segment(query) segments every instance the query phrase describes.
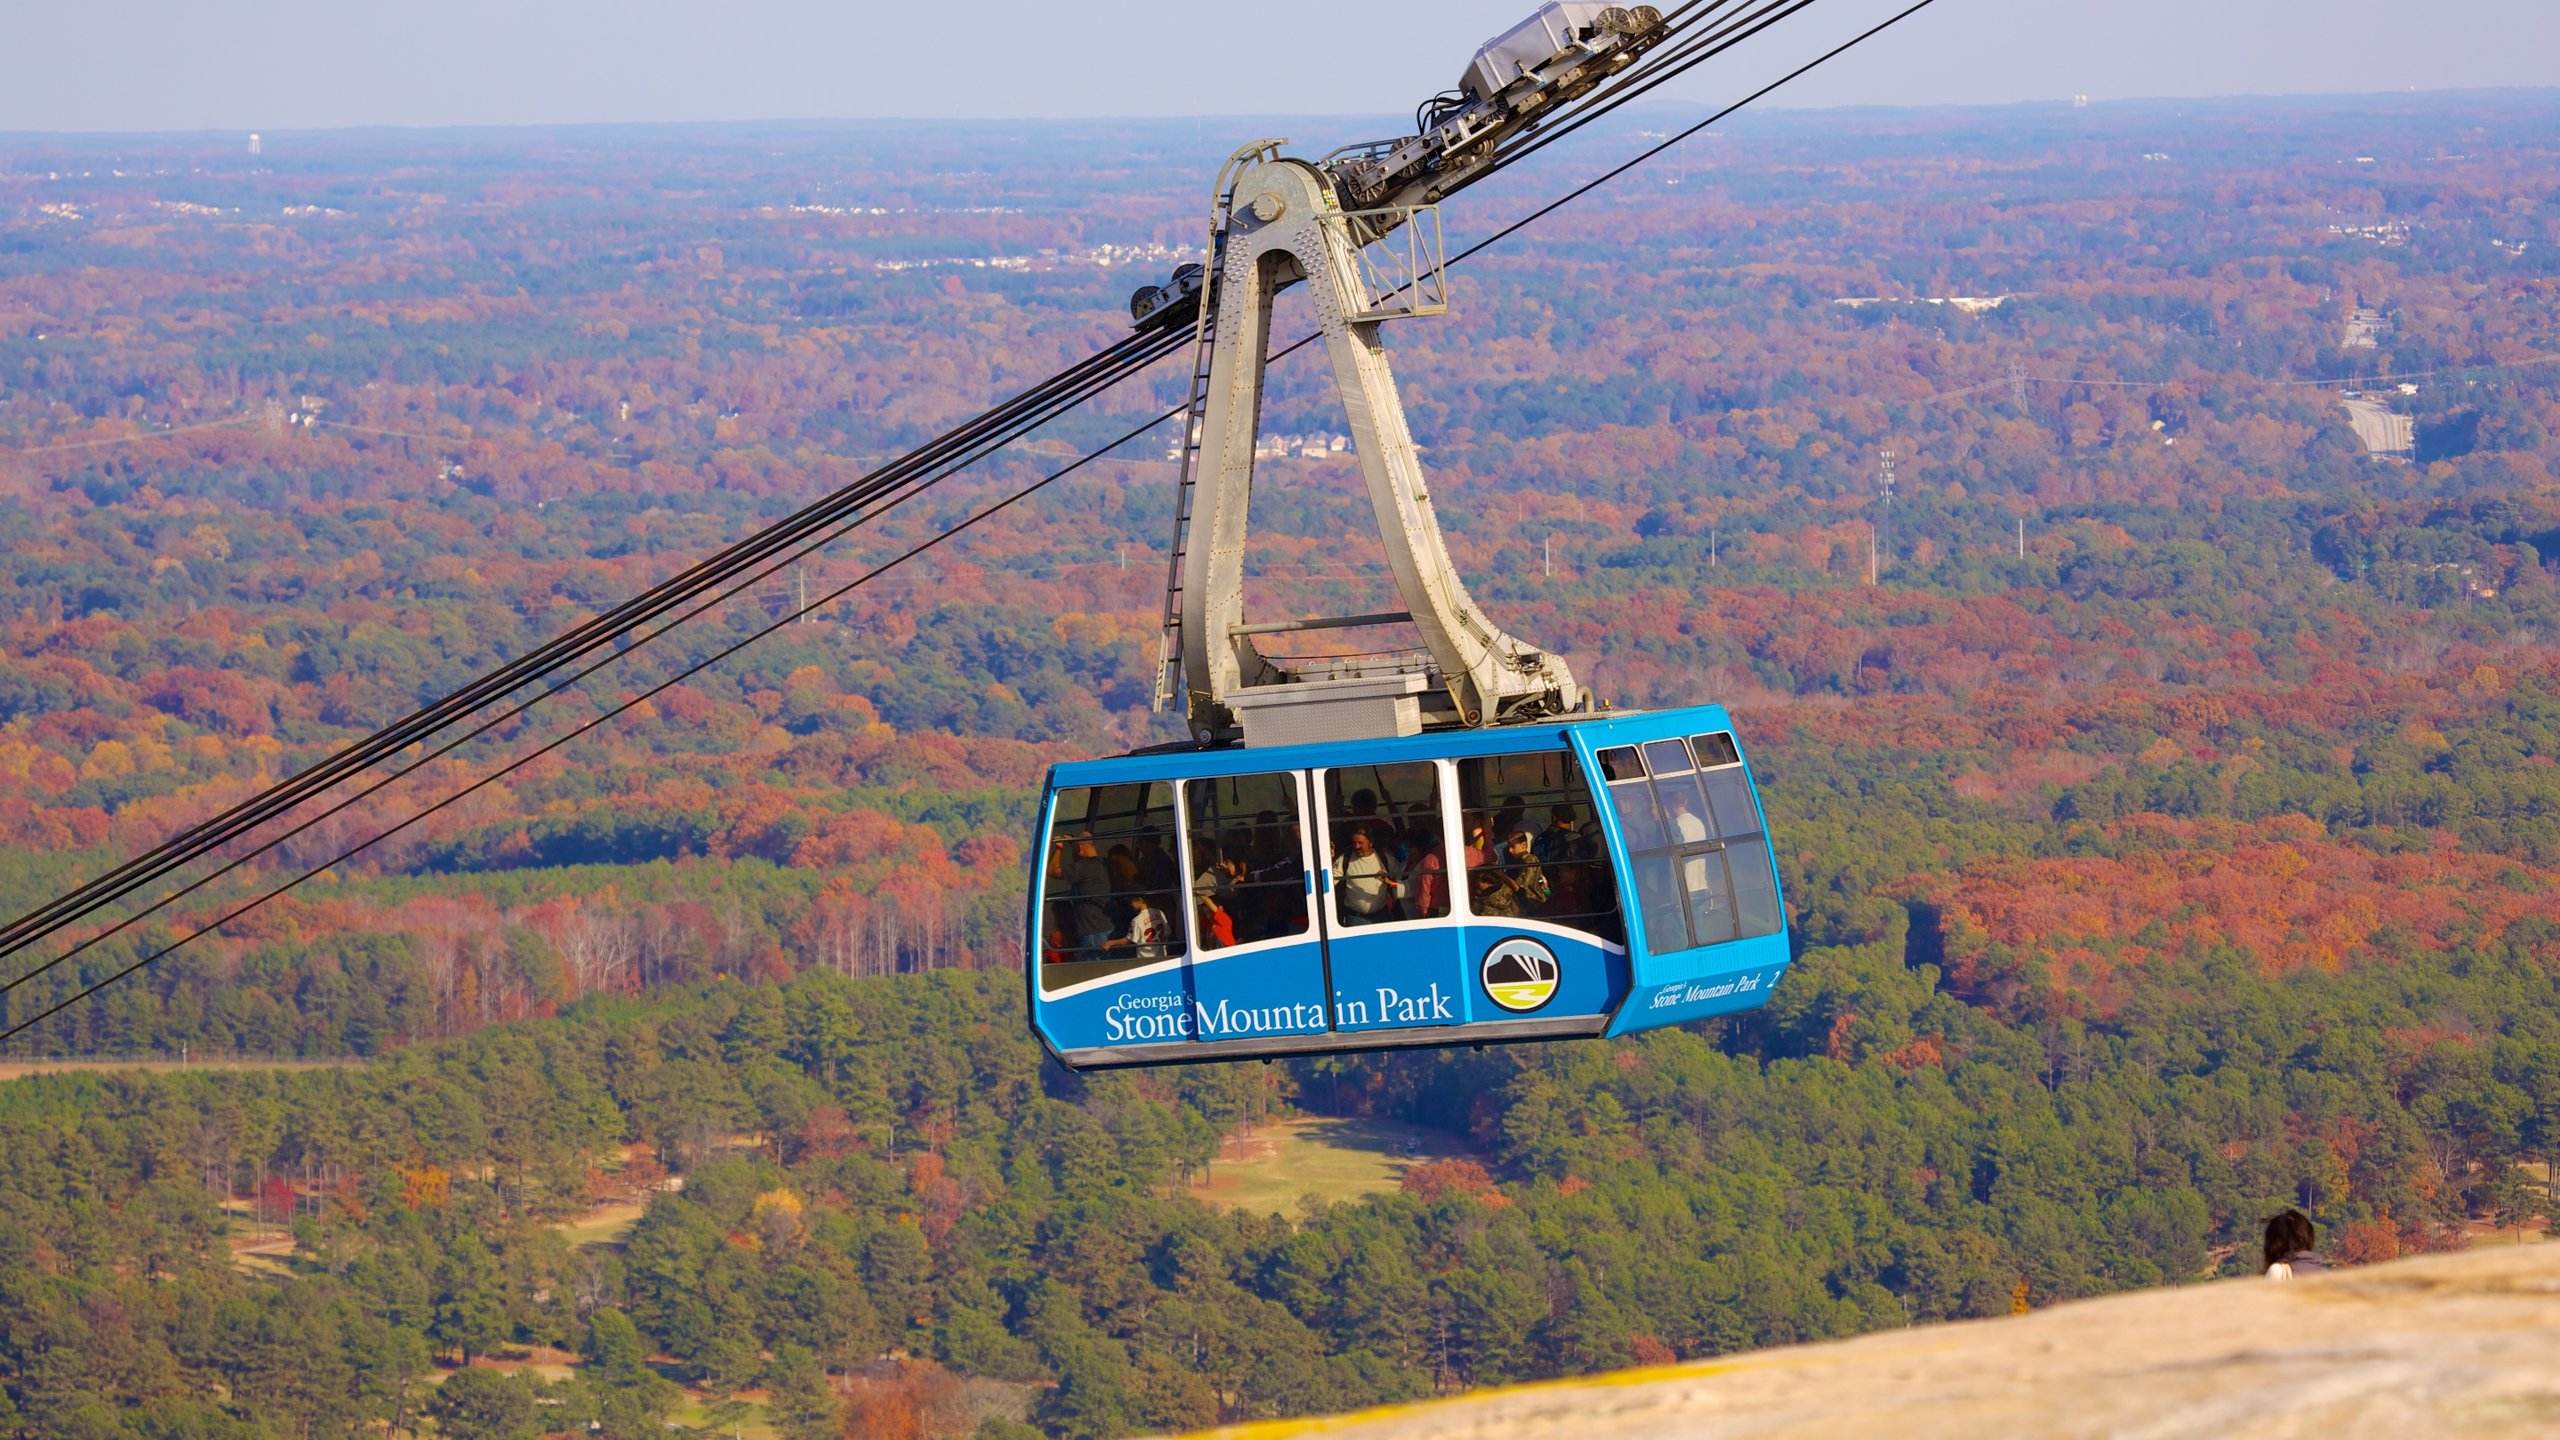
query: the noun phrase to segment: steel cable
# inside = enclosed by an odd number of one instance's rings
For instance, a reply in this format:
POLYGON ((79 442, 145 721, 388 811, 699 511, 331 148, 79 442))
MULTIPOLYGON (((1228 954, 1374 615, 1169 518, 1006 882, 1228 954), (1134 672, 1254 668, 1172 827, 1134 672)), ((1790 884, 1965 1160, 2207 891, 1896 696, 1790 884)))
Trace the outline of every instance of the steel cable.
POLYGON ((959 535, 1189 409, 1186 401, 954 526, 936 534, 830 592, 786 614, 441 799, 430 804, 378 834, 236 906, 182 936, 0 1030, 0 1045, 230 922, 278 898, 368 848, 407 829, 625 713, 822 606, 831 603, 891 569, 959 535))
MULTIPOLYGON (((40 965, 0 983, 0 995, 4 995, 273 850, 477 738, 517 718, 737 595, 737 589, 720 593, 543 690, 490 717, 402 767, 229 860, 217 868, 81 941, 40 965)), ((742 586, 768 579, 930 489, 1010 441, 998 437, 902 493, 880 500, 875 506, 744 579, 742 586)), ((1062 398, 1050 412, 1030 424, 1042 423, 1081 400, 1062 398)), ((58 931, 111 901, 105 901, 53 928, 58 931)), ((266 818, 275 818, 293 807, 286 804, 266 818)), ((1172 345, 1157 349, 1154 358, 1160 358, 1172 345)))
POLYGON ((0 956, 7 956, 213 851, 363 770, 371 768, 511 693, 615 641, 815 532, 858 512, 922 474, 964 466, 1151 365, 1190 337, 1178 326, 1132 335, 912 452, 624 602, 276 785, 173 837, 114 869, 0 927, 0 956))

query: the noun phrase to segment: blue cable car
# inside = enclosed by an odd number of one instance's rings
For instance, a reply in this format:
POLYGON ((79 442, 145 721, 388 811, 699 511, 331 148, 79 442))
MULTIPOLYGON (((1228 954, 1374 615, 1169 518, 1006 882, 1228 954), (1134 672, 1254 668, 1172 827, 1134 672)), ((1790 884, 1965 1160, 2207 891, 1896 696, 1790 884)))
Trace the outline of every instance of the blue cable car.
POLYGON ((1032 1026, 1060 1062, 1077 1069, 1630 1033, 1762 1004, 1791 959, 1783 906, 1755 787, 1725 711, 1711 706, 1318 744, 1171 750, 1053 766, 1041 805, 1026 968, 1032 1026))

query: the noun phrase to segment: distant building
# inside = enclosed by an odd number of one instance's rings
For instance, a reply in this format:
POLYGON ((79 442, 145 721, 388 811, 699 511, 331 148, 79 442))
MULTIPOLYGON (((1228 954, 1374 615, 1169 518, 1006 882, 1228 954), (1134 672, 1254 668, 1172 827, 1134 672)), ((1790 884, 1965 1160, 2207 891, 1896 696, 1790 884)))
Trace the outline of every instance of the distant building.
POLYGON ((1950 306, 1966 313, 1979 314, 1998 308, 2017 296, 2008 292, 1993 296, 1951 296, 1903 298, 1876 296, 1835 297, 1833 304, 1854 309, 1874 305, 1926 305, 1950 306))
POLYGON ((2411 228, 2409 222, 2396 220, 2368 225, 2333 224, 2328 227, 2329 234, 2371 240, 2381 246, 2400 246, 2408 244, 2411 228))
MULTIPOLYGON (((1310 433, 1303 435, 1275 435, 1258 439, 1254 452, 1257 458, 1269 458, 1293 455, 1308 457, 1319 457, 1346 452, 1349 446, 1349 437, 1341 434, 1310 433)), ((1167 458, 1178 458, 1178 451, 1167 458)))
POLYGON ((262 142, 260 134, 253 132, 248 136, 248 152, 252 157, 262 155, 262 142))

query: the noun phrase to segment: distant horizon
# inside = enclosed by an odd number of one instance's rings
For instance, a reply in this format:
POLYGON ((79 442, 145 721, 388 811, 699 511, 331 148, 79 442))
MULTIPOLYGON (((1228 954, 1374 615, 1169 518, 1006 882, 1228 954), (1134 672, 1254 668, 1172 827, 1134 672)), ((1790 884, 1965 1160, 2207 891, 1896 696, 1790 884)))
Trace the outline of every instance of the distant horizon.
MULTIPOLYGON (((101 139, 294 137, 385 134, 449 134, 634 130, 730 130, 921 126, 925 127, 1122 125, 1161 126, 1214 122, 1375 119, 1396 111, 1306 110, 1178 114, 932 115, 748 116, 731 118, 486 121, 427 123, 367 122, 342 125, 133 129, 0 128, 0 138, 101 139)), ((2408 101, 2544 97, 2560 102, 2560 81, 2548 84, 2487 85, 2375 90, 2255 92, 2185 95, 2133 95, 2104 99, 2060 96, 1971 101, 1861 101, 1793 106, 1766 100, 1733 117, 1780 115, 1803 119, 1834 114, 2086 110, 2235 105, 2295 106, 2348 101, 2408 101)), ((1713 100, 1641 100, 1626 110, 1628 116, 1706 112, 1723 107, 1713 100)))
MULTIPOLYGON (((1378 114, 1402 111, 1453 82, 1474 46, 1535 10, 1535 0, 1307 1, 1281 17, 1222 9, 1179 14, 1126 0, 1063 7, 1026 0, 981 0, 956 38, 942 18, 867 0, 743 0, 714 12, 685 0, 454 0, 429 12, 268 0, 215 8, 172 0, 97 0, 90 5, 28 7, 0 58, 0 133, 149 134, 762 122, 805 119, 1026 120, 1378 114)), ((2007 105, 2045 100, 2373 94, 2560 86, 2560 7, 2543 0, 2445 0, 2422 18, 2378 0, 2163 0, 2137 11, 2077 0, 1941 0, 1776 93, 1768 107, 2007 105)), ((1907 0, 1824 0, 1680 79, 1665 94, 1705 102, 1735 99, 1895 14, 1907 0)))

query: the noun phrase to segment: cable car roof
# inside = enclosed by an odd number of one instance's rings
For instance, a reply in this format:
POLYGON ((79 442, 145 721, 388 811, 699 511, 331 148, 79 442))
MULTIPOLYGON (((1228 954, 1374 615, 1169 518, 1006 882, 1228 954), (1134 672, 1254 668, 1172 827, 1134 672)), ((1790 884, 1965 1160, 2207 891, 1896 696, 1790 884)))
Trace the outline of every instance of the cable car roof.
MULTIPOLYGON (((1586 724, 1642 719, 1658 711, 1610 710, 1577 713, 1526 724, 1428 731, 1415 735, 1285 746, 1178 746, 1097 759, 1059 762, 1052 766, 1048 782, 1054 787, 1193 778, 1523 752, 1570 749, 1570 732, 1586 724)), ((1677 713, 1698 715, 1706 728, 1731 728, 1730 718, 1721 706, 1682 707, 1677 713)))

